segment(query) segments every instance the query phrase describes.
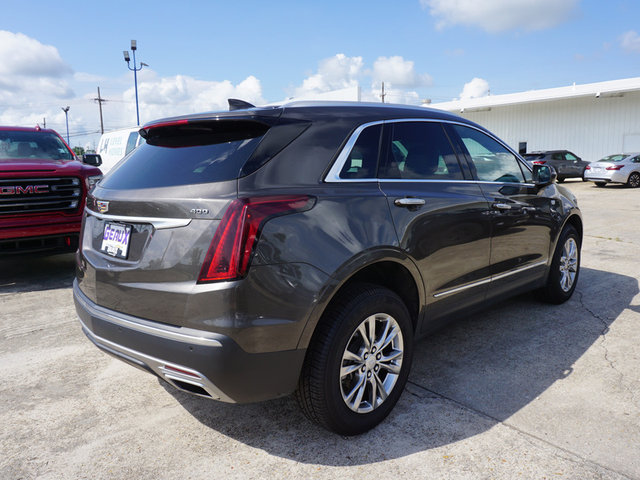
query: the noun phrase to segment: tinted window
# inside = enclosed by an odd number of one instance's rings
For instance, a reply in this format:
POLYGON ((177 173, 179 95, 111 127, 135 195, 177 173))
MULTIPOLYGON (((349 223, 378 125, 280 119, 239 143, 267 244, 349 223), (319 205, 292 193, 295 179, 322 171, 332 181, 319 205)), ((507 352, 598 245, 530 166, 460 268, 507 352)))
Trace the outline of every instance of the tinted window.
POLYGON ((396 179, 462 179, 462 173, 457 158, 441 124, 433 122, 402 122, 390 124, 390 143, 387 147, 387 156, 379 176, 383 178, 396 179))
POLYGON ((137 132, 131 132, 128 137, 126 148, 125 155, 130 153, 136 146, 136 142, 139 135, 137 132))
POLYGON ((35 158, 63 160, 72 160, 73 156, 64 143, 57 135, 49 132, 21 131, 4 130, 6 131, 0 131, 0 158, 24 159, 35 158))
POLYGON ((468 152, 476 171, 477 177, 480 181, 499 182, 512 182, 522 183, 525 179, 519 163, 516 157, 497 141, 485 134, 475 129, 458 125, 453 126, 460 136, 462 141, 468 152))
POLYGON ((570 161, 574 161, 578 160, 577 157, 576 157, 570 153, 565 153, 565 158, 570 161))
POLYGON ((381 129, 381 125, 375 125, 364 129, 360 134, 349 155, 340 173, 340 178, 347 179, 353 179, 376 178, 376 173, 381 129))
POLYGON ((183 125, 153 129, 146 138, 147 142, 140 145, 113 170, 105 178, 100 184, 106 188, 121 189, 149 188, 224 181, 237 178, 244 164, 254 151, 268 127, 246 122, 213 122, 211 125, 183 125))

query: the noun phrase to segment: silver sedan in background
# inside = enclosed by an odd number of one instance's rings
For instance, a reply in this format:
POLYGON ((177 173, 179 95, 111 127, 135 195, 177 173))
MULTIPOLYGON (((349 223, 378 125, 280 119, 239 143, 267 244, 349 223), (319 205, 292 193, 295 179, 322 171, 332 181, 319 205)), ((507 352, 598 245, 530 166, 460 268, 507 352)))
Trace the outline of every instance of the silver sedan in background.
POLYGON ((621 183, 633 188, 640 187, 640 153, 636 153, 618 154, 610 155, 601 159, 596 162, 592 162, 585 168, 584 179, 595 182, 596 186, 603 187, 608 183, 621 183))

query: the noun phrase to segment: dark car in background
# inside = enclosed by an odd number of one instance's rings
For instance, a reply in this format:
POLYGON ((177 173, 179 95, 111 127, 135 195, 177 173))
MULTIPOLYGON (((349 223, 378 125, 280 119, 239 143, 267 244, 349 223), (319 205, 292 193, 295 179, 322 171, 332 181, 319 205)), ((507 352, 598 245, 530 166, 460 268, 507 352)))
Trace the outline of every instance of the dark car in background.
POLYGON ((567 178, 580 178, 584 179, 585 168, 590 164, 568 150, 551 150, 549 151, 535 151, 524 154, 524 158, 532 165, 547 165, 551 166, 556 170, 558 182, 562 182, 567 178))
POLYGON ((401 395, 410 370, 414 339, 428 334, 449 321, 520 292, 536 290, 541 299, 558 304, 570 298, 578 281, 583 225, 575 196, 555 183, 553 169, 546 165, 529 166, 511 149, 481 126, 445 112, 416 107, 375 104, 301 102, 261 108, 230 101, 232 111, 171 118, 146 124, 140 132, 146 140, 106 176, 88 197, 73 293, 83 331, 97 347, 187 392, 227 402, 256 402, 294 393, 307 417, 333 431, 347 435, 362 433, 384 420, 401 395))
POLYGON ((47 129, 3 126, 0 130, 0 255, 7 254, 43 252, 52 253, 72 252, 76 250, 84 211, 86 193, 103 177, 99 168, 79 162, 74 153, 54 130, 47 129))

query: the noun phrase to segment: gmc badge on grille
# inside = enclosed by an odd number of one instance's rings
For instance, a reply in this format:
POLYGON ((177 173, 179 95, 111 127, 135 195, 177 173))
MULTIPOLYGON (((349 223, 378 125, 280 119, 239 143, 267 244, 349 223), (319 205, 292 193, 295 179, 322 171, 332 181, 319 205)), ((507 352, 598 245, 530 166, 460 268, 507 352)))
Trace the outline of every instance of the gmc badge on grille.
POLYGON ((42 194, 49 193, 49 185, 27 185, 23 186, 0 186, 0 195, 9 195, 32 194, 42 194))

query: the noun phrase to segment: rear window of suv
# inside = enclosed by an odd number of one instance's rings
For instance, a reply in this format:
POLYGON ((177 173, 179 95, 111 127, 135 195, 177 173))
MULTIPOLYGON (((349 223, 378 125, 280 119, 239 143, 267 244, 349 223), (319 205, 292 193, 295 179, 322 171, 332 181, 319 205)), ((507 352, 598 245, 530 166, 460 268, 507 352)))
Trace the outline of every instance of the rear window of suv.
POLYGON ((268 129, 263 123, 248 121, 211 121, 209 122, 175 124, 151 128, 147 134, 146 143, 142 144, 113 169, 100 184, 105 188, 114 189, 131 189, 164 187, 225 181, 236 179, 245 163, 253 153, 268 129))

